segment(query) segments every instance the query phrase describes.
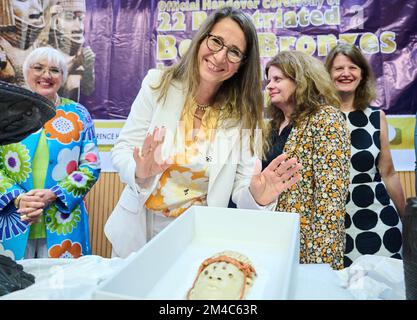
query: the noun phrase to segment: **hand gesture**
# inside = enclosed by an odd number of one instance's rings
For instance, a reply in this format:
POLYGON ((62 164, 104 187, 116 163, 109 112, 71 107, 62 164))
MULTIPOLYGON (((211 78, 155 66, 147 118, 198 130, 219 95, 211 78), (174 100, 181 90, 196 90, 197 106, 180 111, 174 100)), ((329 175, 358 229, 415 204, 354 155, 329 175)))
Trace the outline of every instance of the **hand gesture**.
POLYGON ((147 179, 165 171, 169 166, 170 164, 167 160, 163 161, 161 151, 163 142, 165 138, 166 130, 165 128, 159 129, 160 128, 155 128, 152 135, 148 134, 145 139, 140 153, 139 148, 135 147, 134 149, 133 156, 136 163, 136 168, 135 172, 136 178, 143 180, 147 179))
POLYGON ((265 206, 277 199, 281 193, 292 186, 300 180, 301 176, 298 172, 303 166, 299 163, 298 163, 296 158, 290 158, 290 160, 286 154, 282 154, 277 157, 261 172, 261 162, 259 159, 255 168, 255 173, 251 181, 250 190, 255 201, 260 205, 265 206))

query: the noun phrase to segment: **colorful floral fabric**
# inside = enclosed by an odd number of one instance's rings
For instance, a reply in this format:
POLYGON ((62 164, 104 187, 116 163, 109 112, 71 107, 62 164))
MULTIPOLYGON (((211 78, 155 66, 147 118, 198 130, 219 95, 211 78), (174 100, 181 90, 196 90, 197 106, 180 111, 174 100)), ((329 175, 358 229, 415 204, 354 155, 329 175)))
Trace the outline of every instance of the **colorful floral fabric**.
POLYGON ((64 148, 59 152, 56 166, 53 169, 52 174, 53 180, 60 181, 78 169, 78 159, 80 152, 80 147, 76 145, 73 149, 64 148))
POLYGON ((51 139, 56 139, 63 144, 67 144, 73 141, 75 142, 79 140, 80 136, 80 131, 83 127, 83 125, 78 114, 73 112, 66 112, 62 110, 57 110, 56 116, 45 125, 45 132, 49 135, 51 139))
POLYGON ((81 220, 81 211, 79 206, 70 213, 68 214, 60 212, 56 206, 50 206, 46 213, 45 221, 49 230, 54 233, 61 235, 66 235, 71 234, 73 230, 77 227, 77 225, 81 220))
MULTIPOLYGON (((85 108, 71 100, 63 98, 54 118, 47 122, 44 127, 49 153, 49 163, 46 176, 45 187, 51 189, 57 196, 57 200, 44 210, 47 244, 50 257, 77 257, 91 253, 89 237, 88 217, 84 202, 84 198, 98 178, 100 171, 100 160, 92 120, 85 108)), ((32 161, 39 141, 41 129, 19 143, 0 147, 0 242, 5 249, 13 251, 16 260, 23 258, 29 233, 29 227, 26 223, 21 221, 13 202, 18 195, 33 189, 33 182, 32 161)))
POLYGON ((7 189, 11 187, 13 185, 8 181, 9 180, 5 178, 1 172, 0 173, 0 194, 1 194, 5 193, 7 189))
POLYGON ((52 258, 78 258, 82 255, 82 251, 80 243, 74 243, 70 240, 65 240, 60 244, 56 244, 51 247, 48 251, 48 255, 52 258))
POLYGON ((69 175, 67 179, 63 179, 58 185, 62 186, 65 189, 72 195, 75 197, 81 197, 85 195, 91 188, 95 182, 94 175, 89 169, 85 168, 81 168, 69 175))
POLYGON ((284 147, 284 152, 297 158, 303 165, 301 172, 302 179, 294 186, 281 194, 278 200, 277 211, 300 213, 300 263, 328 263, 335 269, 343 269, 343 255, 345 244, 344 222, 346 211, 345 205, 348 193, 349 181, 350 137, 346 122, 341 111, 329 106, 323 108, 313 116, 294 127, 284 147))
POLYGON ((5 173, 12 179, 18 183, 24 183, 28 178, 31 172, 31 166, 30 162, 29 151, 24 144, 20 143, 13 144, 4 146, 0 149, 0 164, 4 169, 5 173))
POLYGON ((208 171, 208 163, 210 160, 207 154, 209 149, 210 143, 214 137, 215 130, 217 123, 217 110, 207 110, 202 119, 201 127, 196 133, 193 129, 193 116, 197 106, 186 106, 182 116, 176 139, 176 150, 179 150, 174 156, 174 162, 161 176, 158 185, 154 192, 150 195, 145 204, 146 208, 159 212, 168 217, 177 217, 193 205, 206 205, 209 178, 208 171))
POLYGON ((0 239, 6 241, 18 236, 27 231, 27 223, 20 220, 20 215, 16 211, 14 205, 10 204, 2 208, 0 216, 0 239))

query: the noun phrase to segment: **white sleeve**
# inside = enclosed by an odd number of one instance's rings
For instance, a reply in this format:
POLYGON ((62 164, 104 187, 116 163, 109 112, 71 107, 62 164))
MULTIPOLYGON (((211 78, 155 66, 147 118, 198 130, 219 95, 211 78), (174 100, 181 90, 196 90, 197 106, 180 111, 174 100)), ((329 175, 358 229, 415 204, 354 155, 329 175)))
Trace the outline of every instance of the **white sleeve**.
POLYGON ((111 152, 113 166, 118 172, 122 182, 128 184, 131 188, 139 193, 146 193, 148 187, 153 184, 151 180, 156 180, 152 178, 143 186, 138 184, 135 175, 136 164, 133 157, 133 153, 134 147, 142 147, 146 135, 150 128, 156 108, 157 92, 151 88, 156 82, 157 74, 161 71, 150 70, 143 80, 141 88, 133 103, 128 117, 111 152))

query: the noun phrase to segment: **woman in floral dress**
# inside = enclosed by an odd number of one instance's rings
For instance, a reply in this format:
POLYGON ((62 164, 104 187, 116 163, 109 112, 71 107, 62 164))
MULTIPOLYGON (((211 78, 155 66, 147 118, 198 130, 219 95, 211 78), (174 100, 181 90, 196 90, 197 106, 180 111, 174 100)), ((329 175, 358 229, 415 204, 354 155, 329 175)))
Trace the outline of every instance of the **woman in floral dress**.
POLYGON ((323 65, 316 59, 304 53, 295 51, 285 51, 277 54, 266 66, 267 83, 266 87, 269 97, 268 111, 271 119, 266 141, 264 168, 277 156, 283 153, 297 157, 303 165, 300 182, 280 195, 276 210, 284 212, 294 212, 300 214, 300 263, 328 263, 335 269, 343 268, 345 202, 348 194, 349 178, 349 163, 350 155, 348 131, 343 115, 339 108, 340 103, 335 89, 323 65))
POLYGON ((26 83, 31 90, 53 101, 56 107, 56 116, 46 123, 43 128, 18 143, 0 146, 0 242, 3 248, 13 255, 16 260, 24 258, 76 258, 90 253, 88 217, 84 202, 85 196, 97 180, 100 172, 100 164, 96 138, 92 120, 85 107, 71 100, 59 97, 57 92, 66 79, 67 75, 66 63, 60 52, 52 48, 37 48, 26 58, 23 68, 26 83))

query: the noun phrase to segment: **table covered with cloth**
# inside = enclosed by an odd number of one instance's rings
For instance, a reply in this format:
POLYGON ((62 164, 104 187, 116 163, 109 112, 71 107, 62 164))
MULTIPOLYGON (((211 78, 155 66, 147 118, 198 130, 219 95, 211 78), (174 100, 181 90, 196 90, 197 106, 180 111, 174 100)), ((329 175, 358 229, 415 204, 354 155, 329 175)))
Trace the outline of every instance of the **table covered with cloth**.
MULTIPOLYGON (((329 265, 317 264, 301 265, 295 274, 290 292, 290 299, 301 300, 405 300, 405 292, 402 260, 379 256, 365 255, 356 260, 350 267, 339 271, 332 270, 329 265)), ((35 299, 59 300, 92 299, 92 295, 101 283, 113 275, 133 258, 133 254, 124 259, 118 258, 110 259, 92 255, 73 260, 65 259, 31 259, 19 261, 25 271, 35 276, 36 282, 28 288, 10 293, 1 297, 0 299, 22 299, 26 300, 35 299)))

